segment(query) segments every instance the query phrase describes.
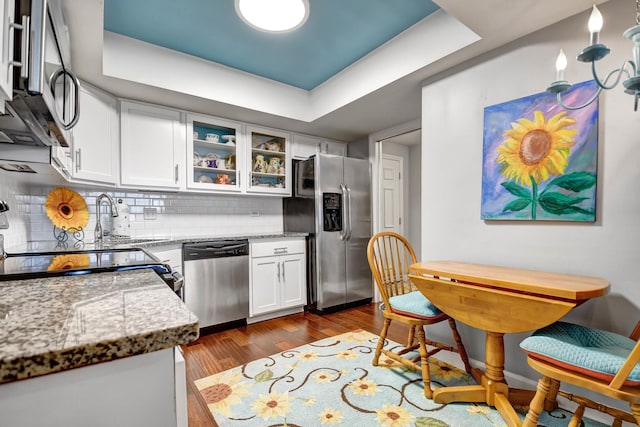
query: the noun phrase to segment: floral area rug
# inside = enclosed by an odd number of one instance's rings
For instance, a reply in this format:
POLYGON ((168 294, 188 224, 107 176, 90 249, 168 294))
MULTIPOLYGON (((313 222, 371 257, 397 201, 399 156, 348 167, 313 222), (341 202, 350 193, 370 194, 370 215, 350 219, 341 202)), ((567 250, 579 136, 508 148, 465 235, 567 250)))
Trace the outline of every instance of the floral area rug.
MULTIPOLYGON (((379 337, 373 334, 360 330, 329 338, 286 351, 195 381, 197 387, 216 421, 220 427, 286 426, 291 427, 337 425, 351 426, 421 427, 472 426, 506 426, 497 410, 483 404, 467 403, 438 404, 424 397, 420 373, 409 370, 383 355, 380 360, 380 366, 374 367, 371 363, 379 337)), ((430 364, 433 387, 474 384, 474 379, 463 371, 431 357, 430 364)), ((538 425, 548 427, 567 426, 571 412, 559 409, 551 413, 542 413, 538 425)), ((584 426, 605 426, 585 418, 584 426)), ((397 343, 388 340, 386 348, 400 347, 397 343)))

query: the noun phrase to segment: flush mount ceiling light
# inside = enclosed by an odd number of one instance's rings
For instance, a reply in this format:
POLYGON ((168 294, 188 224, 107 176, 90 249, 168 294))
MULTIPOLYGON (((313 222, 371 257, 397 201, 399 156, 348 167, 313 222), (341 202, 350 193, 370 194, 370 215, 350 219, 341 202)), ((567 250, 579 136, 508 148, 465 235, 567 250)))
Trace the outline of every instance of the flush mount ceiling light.
POLYGON ((309 0, 235 0, 235 8, 238 15, 249 25, 261 31, 274 32, 286 32, 295 30, 305 23, 309 15, 309 0))

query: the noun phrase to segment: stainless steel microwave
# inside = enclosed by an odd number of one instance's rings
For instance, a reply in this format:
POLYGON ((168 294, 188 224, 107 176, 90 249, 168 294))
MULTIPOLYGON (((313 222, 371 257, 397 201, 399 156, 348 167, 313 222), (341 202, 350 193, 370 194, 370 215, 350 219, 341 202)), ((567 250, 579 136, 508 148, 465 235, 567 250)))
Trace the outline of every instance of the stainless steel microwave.
POLYGON ((71 53, 69 32, 64 19, 61 0, 17 0, 12 34, 13 42, 13 99, 7 102, 5 106, 6 113, 0 117, 0 142, 45 146, 69 146, 69 131, 79 120, 79 81, 71 69, 71 53))

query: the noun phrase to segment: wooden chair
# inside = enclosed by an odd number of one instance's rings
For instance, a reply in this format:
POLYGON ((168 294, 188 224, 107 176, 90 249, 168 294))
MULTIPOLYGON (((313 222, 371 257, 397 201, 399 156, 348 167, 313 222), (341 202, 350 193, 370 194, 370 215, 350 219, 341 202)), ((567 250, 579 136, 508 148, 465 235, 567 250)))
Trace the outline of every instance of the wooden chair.
POLYGON ((579 426, 585 409, 590 408, 607 414, 613 417, 612 427, 620 427, 624 421, 640 425, 640 341, 640 321, 636 326, 629 338, 610 332, 564 322, 557 322, 535 332, 532 336, 525 339, 520 345, 527 354, 528 365, 542 374, 524 422, 523 427, 535 427, 542 409, 549 411, 557 406, 557 396, 559 395, 577 403, 578 407, 569 423, 570 427, 579 426), (631 413, 619 409, 606 406, 586 398, 559 390, 561 383, 568 383, 619 400, 625 401, 630 405, 631 413))
POLYGON ((380 232, 373 236, 368 243, 367 254, 369 265, 384 303, 383 308, 384 323, 373 360, 373 365, 378 366, 380 355, 384 354, 388 357, 404 365, 421 372, 424 384, 424 395, 432 399, 432 394, 428 358, 442 350, 454 352, 459 354, 467 372, 471 372, 467 354, 457 329, 455 321, 435 307, 421 292, 417 290, 408 277, 410 264, 417 263, 415 253, 408 241, 401 235, 391 232, 380 232), (383 348, 389 327, 393 319, 410 327, 406 347, 396 352, 383 348), (423 327, 448 320, 457 347, 454 347, 427 339, 423 327), (419 356, 410 359, 404 356, 418 348, 419 356), (434 348, 428 351, 427 345, 434 348), (418 343, 414 343, 417 336, 418 343))

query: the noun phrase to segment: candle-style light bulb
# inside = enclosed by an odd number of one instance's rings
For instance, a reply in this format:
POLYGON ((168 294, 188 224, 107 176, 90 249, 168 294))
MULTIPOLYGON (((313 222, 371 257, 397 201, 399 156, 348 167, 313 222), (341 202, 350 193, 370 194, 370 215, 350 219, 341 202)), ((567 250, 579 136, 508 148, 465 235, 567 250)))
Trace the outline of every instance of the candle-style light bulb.
POLYGON ((591 45, 598 44, 599 38, 599 33, 602 28, 603 24, 603 19, 602 15, 598 9, 594 4, 588 23, 588 27, 590 34, 591 41, 591 45))
POLYGON ((556 81, 560 81, 564 80, 564 72, 567 66, 567 58, 565 54, 562 49, 561 49, 557 58, 556 63, 556 70, 557 72, 556 77, 556 81))

